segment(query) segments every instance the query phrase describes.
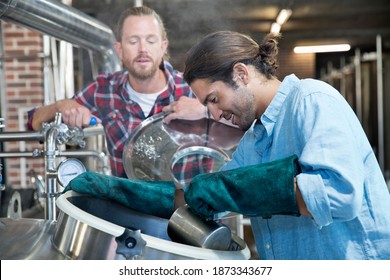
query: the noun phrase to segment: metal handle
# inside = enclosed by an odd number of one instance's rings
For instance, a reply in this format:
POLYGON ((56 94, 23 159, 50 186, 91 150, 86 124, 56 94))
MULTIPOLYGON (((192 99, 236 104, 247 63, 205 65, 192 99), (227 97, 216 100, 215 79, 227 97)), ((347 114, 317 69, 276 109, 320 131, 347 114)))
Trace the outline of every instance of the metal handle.
POLYGON ((116 241, 118 245, 116 252, 118 254, 120 254, 124 256, 127 260, 140 259, 142 256, 142 252, 145 246, 146 246, 146 242, 142 239, 140 230, 133 231, 126 228, 123 234, 118 237, 115 238, 116 241))

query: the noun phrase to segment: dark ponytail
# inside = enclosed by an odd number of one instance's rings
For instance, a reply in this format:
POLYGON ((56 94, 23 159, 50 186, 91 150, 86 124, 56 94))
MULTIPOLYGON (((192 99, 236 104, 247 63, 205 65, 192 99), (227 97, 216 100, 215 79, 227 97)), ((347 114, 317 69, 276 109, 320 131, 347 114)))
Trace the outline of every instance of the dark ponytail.
POLYGON ((230 31, 219 31, 208 35, 189 50, 185 64, 184 77, 187 83, 191 84, 195 79, 206 79, 212 82, 221 81, 235 87, 236 85, 232 78, 232 71, 235 64, 240 62, 248 65, 252 65, 268 78, 271 79, 274 75, 278 66, 277 65, 276 57, 278 52, 277 43, 278 35, 270 33, 264 39, 260 46, 251 38, 243 34, 230 31))

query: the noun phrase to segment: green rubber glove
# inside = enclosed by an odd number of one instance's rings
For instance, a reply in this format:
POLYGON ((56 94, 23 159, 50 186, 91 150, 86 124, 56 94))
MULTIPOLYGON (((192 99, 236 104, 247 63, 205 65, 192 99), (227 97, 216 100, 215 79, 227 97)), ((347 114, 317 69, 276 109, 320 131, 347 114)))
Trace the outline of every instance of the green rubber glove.
POLYGON ((185 199, 193 212, 207 219, 211 219, 214 214, 226 211, 230 211, 243 214, 247 216, 261 216, 264 218, 269 218, 273 215, 289 215, 300 216, 299 212, 294 189, 294 177, 298 172, 299 167, 296 155, 285 158, 263 164, 247 166, 227 171, 197 175, 190 183, 185 192, 185 199))
POLYGON ((148 214, 164 218, 168 218, 172 215, 174 208, 174 200, 175 186, 173 182, 163 181, 146 181, 122 178, 100 174, 89 171, 81 174, 72 180, 65 189, 64 192, 71 190, 80 193, 88 194, 97 197, 114 200, 131 209, 148 214))

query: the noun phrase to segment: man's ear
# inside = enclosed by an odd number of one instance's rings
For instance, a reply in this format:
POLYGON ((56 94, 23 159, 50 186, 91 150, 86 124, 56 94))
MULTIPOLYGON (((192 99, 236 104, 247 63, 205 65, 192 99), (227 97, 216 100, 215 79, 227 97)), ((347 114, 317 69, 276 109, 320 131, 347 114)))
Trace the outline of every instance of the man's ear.
POLYGON ((163 56, 163 57, 167 56, 168 51, 166 50, 168 50, 169 42, 168 40, 163 40, 161 46, 162 46, 163 56))
POLYGON ((122 47, 120 42, 116 41, 114 44, 114 48, 117 54, 122 61, 122 47))
POLYGON ((233 67, 233 79, 234 81, 243 83, 246 85, 248 82, 248 69, 246 65, 242 63, 236 63, 233 67))

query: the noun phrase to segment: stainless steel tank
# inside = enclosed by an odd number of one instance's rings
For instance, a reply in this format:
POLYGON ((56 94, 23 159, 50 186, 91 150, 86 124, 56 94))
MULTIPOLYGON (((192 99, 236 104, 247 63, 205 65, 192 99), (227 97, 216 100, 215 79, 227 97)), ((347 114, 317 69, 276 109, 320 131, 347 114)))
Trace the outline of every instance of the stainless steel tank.
MULTIPOLYGON (((68 191, 57 198, 56 205, 59 211, 57 221, 33 219, 0 219, 0 258, 4 260, 11 259, 141 259, 149 260, 164 259, 250 259, 250 252, 244 241, 234 234, 228 240, 225 249, 213 249, 184 244, 172 241, 168 235, 168 220, 135 211, 112 201, 68 191)), ((158 114, 146 120, 134 131, 125 148, 123 158, 127 177, 144 180, 174 180, 178 187, 184 187, 191 177, 199 173, 215 171, 230 158, 243 134, 241 130, 207 119, 193 121, 175 120, 166 125, 163 121, 165 114, 158 114), (190 177, 176 177, 175 170, 182 166, 191 167, 190 177)), ((203 241, 202 246, 212 246, 203 241)), ((203 231, 208 234, 207 228, 203 231)), ((187 241, 192 239, 182 238, 187 241)))
POLYGON ((59 197, 56 202, 59 209, 59 216, 58 221, 30 219, 21 219, 17 220, 4 218, 0 220, 0 256, 1 260, 17 259, 21 260, 30 259, 118 259, 168 260, 185 259, 230 259, 234 260, 250 258, 250 252, 244 241, 233 234, 228 250, 212 250, 178 243, 170 240, 167 233, 168 220, 140 213, 125 207, 115 202, 76 193, 69 191, 59 197))

